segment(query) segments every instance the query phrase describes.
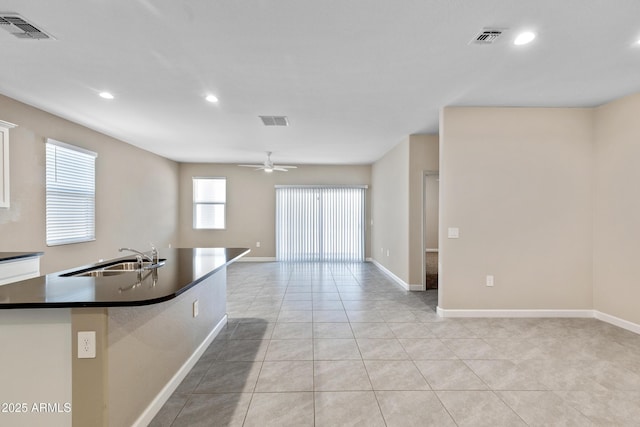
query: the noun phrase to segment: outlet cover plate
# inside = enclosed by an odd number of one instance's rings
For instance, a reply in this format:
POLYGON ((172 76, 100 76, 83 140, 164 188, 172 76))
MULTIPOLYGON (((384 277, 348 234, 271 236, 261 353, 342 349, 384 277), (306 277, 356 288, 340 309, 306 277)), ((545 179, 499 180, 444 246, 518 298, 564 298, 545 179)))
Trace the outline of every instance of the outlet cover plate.
POLYGON ((96 331, 78 331, 78 347, 77 351, 79 359, 86 358, 96 358, 96 331))

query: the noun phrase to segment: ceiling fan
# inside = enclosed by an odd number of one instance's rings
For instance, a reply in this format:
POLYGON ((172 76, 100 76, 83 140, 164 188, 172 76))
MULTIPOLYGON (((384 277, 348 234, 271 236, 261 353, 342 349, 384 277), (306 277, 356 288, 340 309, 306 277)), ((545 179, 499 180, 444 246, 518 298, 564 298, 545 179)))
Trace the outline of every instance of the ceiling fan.
POLYGON ((260 164, 248 165, 247 164, 239 165, 237 166, 244 167, 250 167, 257 168, 254 170, 263 170, 268 173, 275 171, 281 171, 286 172, 290 169, 297 168, 297 166, 285 165, 276 165, 272 162, 271 157, 272 152, 267 152, 267 158, 261 166, 260 164))

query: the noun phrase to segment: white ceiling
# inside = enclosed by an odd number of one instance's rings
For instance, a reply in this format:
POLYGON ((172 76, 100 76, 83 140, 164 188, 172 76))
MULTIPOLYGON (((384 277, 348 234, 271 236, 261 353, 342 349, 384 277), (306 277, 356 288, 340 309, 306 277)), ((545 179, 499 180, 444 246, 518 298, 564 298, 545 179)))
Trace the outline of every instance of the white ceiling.
POLYGON ((276 163, 321 164, 367 164, 376 160, 406 136, 415 133, 437 133, 440 108, 451 105, 500 106, 594 106, 640 90, 640 45, 633 45, 640 37, 640 1, 636 0, 104 0, 2 0, 0 12, 16 12, 55 37, 55 41, 20 41, 4 31, 0 33, 0 89, 1 93, 171 159, 190 162, 262 162, 268 149, 276 163), (485 47, 468 43, 483 27, 509 28, 499 43, 485 47), (287 115, 291 125, 286 128, 263 127, 258 115, 287 115), (518 32, 528 28, 539 35, 531 45, 517 47, 510 43, 518 32), (105 89, 117 97, 109 102, 96 95, 105 89), (210 92, 219 97, 219 104, 211 104, 202 99, 210 92))

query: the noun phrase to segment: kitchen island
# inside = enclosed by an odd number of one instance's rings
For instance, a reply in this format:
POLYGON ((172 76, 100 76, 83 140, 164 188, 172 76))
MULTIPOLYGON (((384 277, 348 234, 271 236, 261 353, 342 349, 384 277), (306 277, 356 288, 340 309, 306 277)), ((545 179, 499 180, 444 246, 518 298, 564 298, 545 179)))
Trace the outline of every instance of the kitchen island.
POLYGON ((0 337, 6 350, 0 354, 0 361, 6 369, 0 378, 0 402, 14 402, 27 411, 18 412, 0 413, 0 425, 111 426, 147 425, 159 409, 226 323, 226 267, 250 250, 242 248, 163 249, 159 255, 165 264, 155 269, 122 272, 118 274, 91 276, 77 275, 120 261, 136 260, 131 256, 0 286, 0 337), (78 343, 78 332, 95 333, 95 357, 77 358, 87 344, 83 339, 78 343))

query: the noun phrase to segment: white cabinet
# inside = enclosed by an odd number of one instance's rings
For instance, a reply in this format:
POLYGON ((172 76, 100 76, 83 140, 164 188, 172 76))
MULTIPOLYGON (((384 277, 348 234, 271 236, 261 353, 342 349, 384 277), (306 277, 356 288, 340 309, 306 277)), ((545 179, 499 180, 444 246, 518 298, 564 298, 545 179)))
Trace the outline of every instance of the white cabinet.
POLYGON ((9 160, 9 130, 17 125, 0 120, 0 208, 8 208, 10 204, 9 160))
POLYGON ((6 284, 39 276, 40 256, 32 256, 34 257, 20 258, 15 260, 0 262, 0 286, 6 284))

